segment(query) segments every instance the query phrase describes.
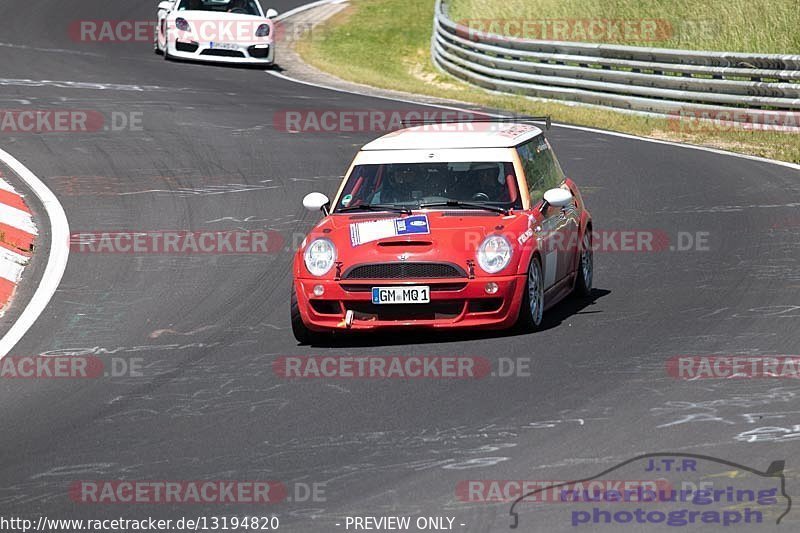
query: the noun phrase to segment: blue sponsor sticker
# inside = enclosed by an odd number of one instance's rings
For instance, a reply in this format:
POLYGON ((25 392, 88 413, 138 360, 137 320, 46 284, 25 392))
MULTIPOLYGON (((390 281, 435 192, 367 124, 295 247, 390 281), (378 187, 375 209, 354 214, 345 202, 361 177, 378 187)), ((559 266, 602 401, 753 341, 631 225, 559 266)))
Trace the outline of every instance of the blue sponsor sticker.
POLYGON ((414 215, 401 219, 395 219, 396 231, 396 235, 421 234, 429 234, 429 227, 427 215, 414 215))
POLYGON ((351 245, 355 247, 369 242, 403 235, 424 234, 430 233, 429 225, 427 215, 415 215, 404 218, 377 220, 350 224, 351 245))

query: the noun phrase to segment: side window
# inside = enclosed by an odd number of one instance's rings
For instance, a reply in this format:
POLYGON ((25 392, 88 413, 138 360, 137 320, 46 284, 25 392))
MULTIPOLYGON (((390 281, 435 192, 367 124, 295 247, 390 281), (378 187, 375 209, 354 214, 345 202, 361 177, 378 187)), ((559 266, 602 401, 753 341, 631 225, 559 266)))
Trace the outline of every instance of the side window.
POLYGON ((381 165, 359 165, 354 168, 343 191, 340 201, 340 207, 346 207, 352 205, 357 205, 363 203, 373 203, 377 202, 376 197, 379 196, 379 187, 380 177, 384 171, 381 165))
POLYGON ((537 204, 542 198, 545 191, 559 186, 564 179, 564 174, 549 144, 542 134, 517 148, 524 170, 530 196, 531 206, 537 204))

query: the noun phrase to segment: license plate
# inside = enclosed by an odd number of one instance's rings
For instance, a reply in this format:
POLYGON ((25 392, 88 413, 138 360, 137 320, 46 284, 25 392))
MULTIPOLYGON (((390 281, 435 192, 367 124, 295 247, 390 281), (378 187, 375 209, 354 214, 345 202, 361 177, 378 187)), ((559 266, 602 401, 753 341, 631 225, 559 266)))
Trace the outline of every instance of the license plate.
POLYGON ((429 286, 407 286, 403 287, 372 287, 372 304, 422 304, 430 302, 430 293, 429 286))
POLYGON ((228 50, 239 50, 239 46, 235 44, 227 43, 218 43, 210 42, 210 44, 209 48, 212 48, 228 50))

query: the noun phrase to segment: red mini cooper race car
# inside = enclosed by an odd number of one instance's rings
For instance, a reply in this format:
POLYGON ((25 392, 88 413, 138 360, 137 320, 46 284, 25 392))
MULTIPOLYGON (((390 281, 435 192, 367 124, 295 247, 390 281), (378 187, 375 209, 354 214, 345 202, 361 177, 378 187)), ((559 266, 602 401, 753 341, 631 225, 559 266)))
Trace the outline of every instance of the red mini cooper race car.
POLYGON ((565 176, 542 129, 518 119, 513 122, 471 122, 454 125, 420 125, 393 132, 365 145, 355 158, 332 202, 322 193, 309 193, 302 202, 307 209, 323 211, 324 217, 308 234, 294 257, 291 320, 294 336, 302 343, 319 341, 322 333, 397 328, 508 328, 516 325, 528 332, 540 327, 544 311, 574 291, 585 296, 591 291, 593 270, 591 219, 575 183, 565 176))

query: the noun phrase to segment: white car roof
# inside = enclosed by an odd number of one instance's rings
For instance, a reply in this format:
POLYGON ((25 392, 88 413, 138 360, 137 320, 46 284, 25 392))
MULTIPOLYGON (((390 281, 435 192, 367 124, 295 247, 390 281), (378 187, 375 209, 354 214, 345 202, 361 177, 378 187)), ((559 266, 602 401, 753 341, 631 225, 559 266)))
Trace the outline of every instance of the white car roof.
POLYGON ((432 124, 407 128, 389 133, 365 145, 361 150, 418 150, 496 148, 507 148, 516 146, 542 133, 541 129, 530 124, 520 123, 488 122, 462 122, 458 123, 432 124))
POLYGON ((481 162, 513 162, 512 152, 505 148, 458 149, 434 149, 428 148, 423 150, 414 149, 400 150, 395 149, 381 150, 362 150, 356 156, 354 164, 358 165, 381 164, 419 163, 455 163, 464 162, 468 163, 481 162))

